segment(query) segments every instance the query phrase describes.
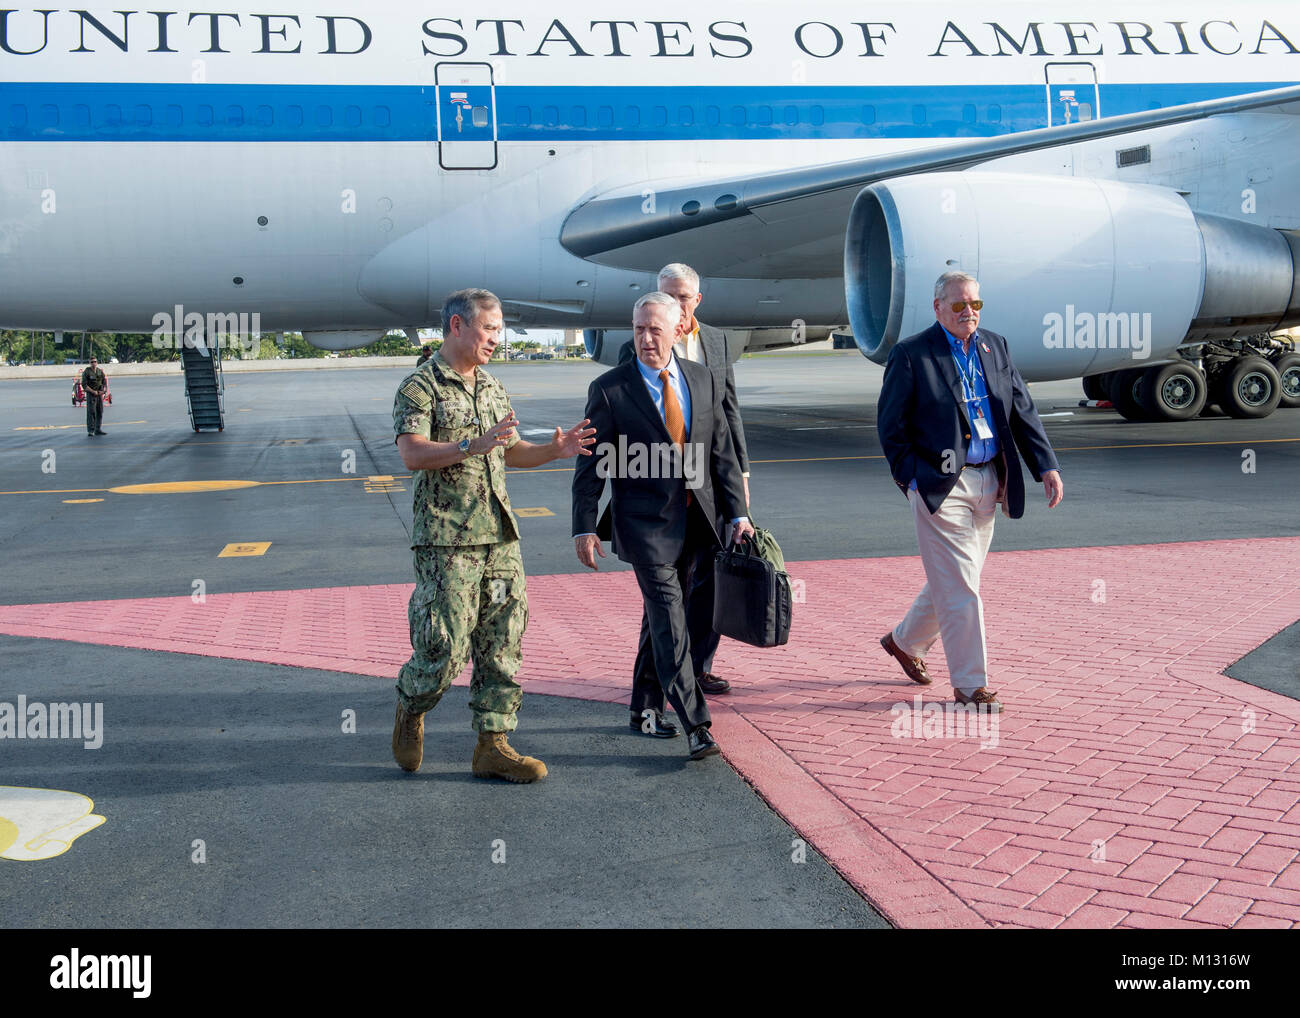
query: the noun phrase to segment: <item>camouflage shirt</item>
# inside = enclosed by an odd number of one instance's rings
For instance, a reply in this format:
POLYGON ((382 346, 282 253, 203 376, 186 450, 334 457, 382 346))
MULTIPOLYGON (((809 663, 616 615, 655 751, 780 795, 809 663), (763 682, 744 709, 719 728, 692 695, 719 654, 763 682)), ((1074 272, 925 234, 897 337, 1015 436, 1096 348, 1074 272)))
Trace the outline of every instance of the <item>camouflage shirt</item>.
MULTIPOLYGON (((463 461, 437 470, 415 470, 413 545, 464 546, 497 543, 519 539, 506 490, 504 450, 499 448, 486 455, 471 455, 463 461)), ((395 396, 393 414, 395 435, 416 434, 437 442, 457 442, 478 437, 512 412, 504 386, 479 366, 473 388, 443 359, 440 350, 401 383, 395 396)), ((520 439, 517 430, 506 447, 512 446, 520 439)))
POLYGON ((106 378, 104 372, 98 367, 88 367, 83 370, 82 381, 83 387, 88 391, 94 394, 102 393, 106 387, 106 378))

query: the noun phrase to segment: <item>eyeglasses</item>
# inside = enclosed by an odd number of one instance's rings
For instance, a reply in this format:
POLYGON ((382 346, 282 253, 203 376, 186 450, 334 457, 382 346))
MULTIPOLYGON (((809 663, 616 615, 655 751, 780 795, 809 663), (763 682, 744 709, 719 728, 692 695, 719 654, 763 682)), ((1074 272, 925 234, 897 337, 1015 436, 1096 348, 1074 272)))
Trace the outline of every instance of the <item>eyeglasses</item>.
POLYGON ((955 313, 959 313, 969 305, 971 309, 977 312, 982 309, 984 302, 981 300, 974 300, 970 301, 958 301, 950 303, 951 310, 955 313))

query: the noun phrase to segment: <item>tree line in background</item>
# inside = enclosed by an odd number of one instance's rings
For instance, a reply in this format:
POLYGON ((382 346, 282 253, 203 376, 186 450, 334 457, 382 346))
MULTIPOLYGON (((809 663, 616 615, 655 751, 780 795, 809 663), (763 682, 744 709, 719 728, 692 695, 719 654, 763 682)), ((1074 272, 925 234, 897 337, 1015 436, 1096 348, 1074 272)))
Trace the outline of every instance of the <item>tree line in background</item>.
MULTIPOLYGON (((61 364, 73 361, 87 361, 92 354, 105 364, 115 357, 121 363, 179 361, 180 353, 174 346, 156 347, 152 333, 64 333, 62 343, 56 343, 52 332, 16 330, 0 330, 0 360, 7 364, 61 364)), ((330 352, 313 346, 298 333, 264 333, 254 341, 256 349, 247 348, 238 340, 233 340, 223 347, 223 359, 324 358, 330 352)), ((402 332, 387 335, 367 347, 338 353, 339 357, 416 355, 419 351, 402 332)), ((441 339, 427 341, 440 347, 441 339)))
MULTIPOLYGON (((92 354, 104 365, 115 357, 121 363, 180 361, 180 352, 173 346, 155 347, 153 334, 143 333, 64 333, 62 343, 56 343, 52 332, 17 330, 0 330, 0 364, 59 364, 88 361, 92 354)), ((256 342, 256 350, 247 349, 236 340, 223 348, 223 359, 272 359, 321 358, 331 356, 331 352, 312 346, 298 333, 264 333, 256 342)), ((334 354, 340 358, 419 355, 420 348, 413 345, 405 334, 400 332, 387 335, 366 347, 334 354)), ((510 345, 511 352, 543 349, 539 342, 511 337, 510 345)), ((422 341, 436 350, 442 345, 440 337, 422 341)))

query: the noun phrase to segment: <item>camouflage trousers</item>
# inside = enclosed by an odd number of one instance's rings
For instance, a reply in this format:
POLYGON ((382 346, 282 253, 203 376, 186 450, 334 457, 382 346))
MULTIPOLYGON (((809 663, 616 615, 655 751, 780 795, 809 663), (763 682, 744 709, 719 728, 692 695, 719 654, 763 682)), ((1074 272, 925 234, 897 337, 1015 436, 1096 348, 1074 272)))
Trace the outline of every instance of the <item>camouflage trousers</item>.
POLYGON ((516 728, 516 714, 522 701, 522 688, 513 680, 522 662, 521 644, 528 617, 524 574, 518 540, 494 544, 456 547, 422 546, 415 548, 416 585, 408 609, 412 656, 398 674, 397 694, 408 712, 423 712, 433 708, 472 658, 473 664, 469 706, 473 713, 472 727, 479 732, 510 732, 516 728))

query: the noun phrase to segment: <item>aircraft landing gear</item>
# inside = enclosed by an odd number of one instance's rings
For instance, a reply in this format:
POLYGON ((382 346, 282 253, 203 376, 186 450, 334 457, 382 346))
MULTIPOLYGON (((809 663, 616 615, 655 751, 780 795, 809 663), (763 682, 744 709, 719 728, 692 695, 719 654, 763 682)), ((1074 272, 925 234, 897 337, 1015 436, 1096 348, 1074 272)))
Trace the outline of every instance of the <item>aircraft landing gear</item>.
POLYGON ((1233 359, 1219 374, 1216 380, 1216 401, 1224 412, 1230 416, 1243 419, 1266 417, 1276 409, 1281 397, 1281 380, 1275 367, 1263 356, 1245 356, 1233 359))
POLYGON ((1281 395, 1278 407, 1295 408, 1300 407, 1300 353, 1288 352, 1279 355, 1271 361, 1280 378, 1281 395))
POLYGON ((1109 374, 1109 397, 1115 409, 1127 420, 1135 422, 1147 421, 1152 419, 1149 412, 1143 402, 1141 389, 1144 373, 1144 369, 1126 369, 1109 374))
POLYGON ((1222 340, 1181 349, 1182 360, 1143 368, 1130 368, 1084 377, 1084 394, 1090 399, 1109 399, 1119 413, 1129 421, 1179 421, 1195 419, 1209 406, 1237 419, 1262 419, 1279 407, 1300 407, 1300 354, 1291 340, 1264 335, 1244 340, 1222 340))

